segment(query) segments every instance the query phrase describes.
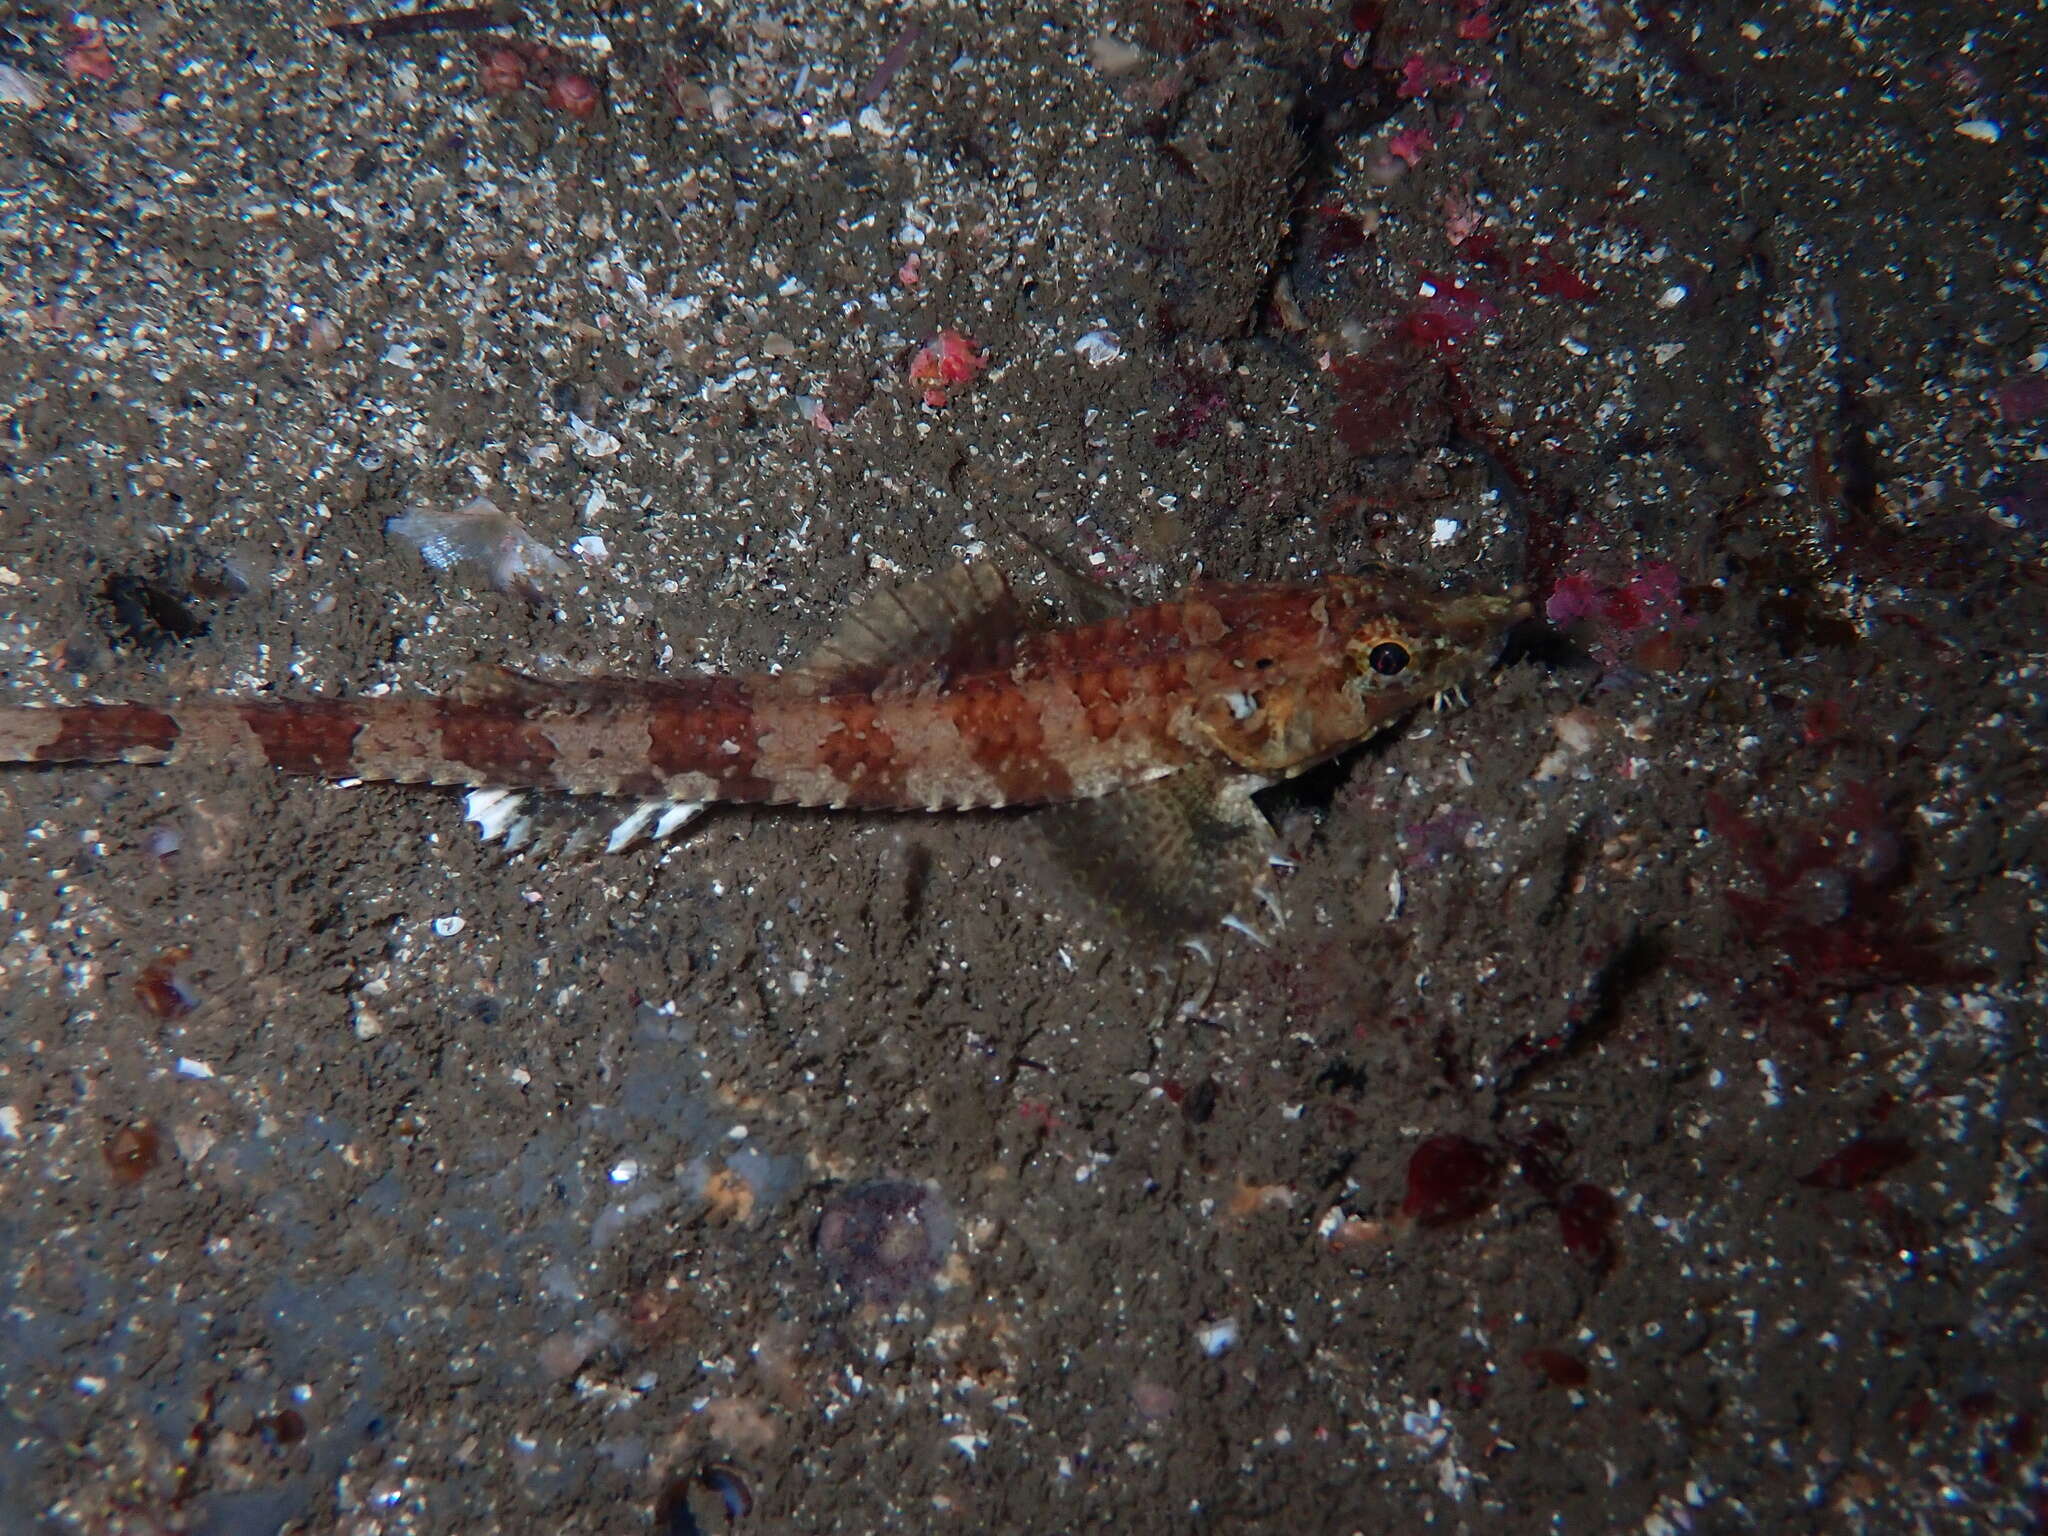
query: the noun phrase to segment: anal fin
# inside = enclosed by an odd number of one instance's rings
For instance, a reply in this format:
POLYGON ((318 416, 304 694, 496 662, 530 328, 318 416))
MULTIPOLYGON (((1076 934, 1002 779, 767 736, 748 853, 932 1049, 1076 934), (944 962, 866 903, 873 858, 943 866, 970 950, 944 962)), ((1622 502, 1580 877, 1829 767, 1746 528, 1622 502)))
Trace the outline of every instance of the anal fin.
POLYGON ((474 790, 465 796, 465 819, 475 824, 483 842, 501 841, 507 856, 530 852, 537 860, 563 861, 594 850, 615 854, 645 839, 661 842, 693 822, 706 809, 702 803, 658 799, 628 800, 611 797, 569 796, 494 788, 474 790))
POLYGON ((1093 799, 1044 807, 1031 813, 1030 822, 1044 837, 1057 864, 1093 901, 1141 936, 1166 945, 1198 940, 1225 926, 1263 945, 1279 914, 1271 878, 1278 843, 1270 824, 1251 796, 1265 781, 1208 765, 1196 765, 1150 783, 1093 799))

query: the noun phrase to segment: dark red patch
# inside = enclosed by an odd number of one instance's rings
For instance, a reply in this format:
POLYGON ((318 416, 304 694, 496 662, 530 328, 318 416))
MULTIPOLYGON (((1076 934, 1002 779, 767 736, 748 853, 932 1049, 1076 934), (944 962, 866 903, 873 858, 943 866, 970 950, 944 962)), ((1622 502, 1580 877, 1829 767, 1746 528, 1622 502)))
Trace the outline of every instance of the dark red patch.
POLYGON ((1585 1386, 1590 1379, 1590 1370, 1583 1361, 1565 1351, 1546 1347, 1528 1349, 1523 1356, 1524 1363, 1532 1368, 1540 1371, 1554 1384, 1561 1387, 1576 1388, 1585 1386))
POLYGON ((57 737, 36 751, 34 761, 50 763, 65 762, 117 761, 128 752, 147 749, 167 754, 179 738, 179 729, 169 713, 139 705, 84 705, 59 711, 57 737))
POLYGON ((246 728, 256 737, 270 765, 281 772, 345 778, 353 767, 353 744, 365 721, 357 708, 345 703, 295 702, 241 705, 236 711, 246 728))
POLYGON ((132 987, 138 1000, 155 1018, 166 1020, 181 1018, 193 1012, 199 1004, 199 994, 188 972, 192 952, 185 946, 176 946, 159 953, 138 975, 132 987))
POLYGON ((1072 781, 1065 767, 1048 754, 1038 705, 1013 685, 1000 683, 960 689, 944 696, 942 702, 974 761, 992 778, 1002 796, 1012 804, 1063 798, 1072 794, 1072 781))
POLYGON ((1876 1181, 1911 1163, 1918 1153, 1910 1141, 1900 1136, 1880 1135, 1858 1137, 1799 1178, 1800 1183, 1817 1188, 1841 1191, 1857 1189, 1876 1181))
POLYGON ((825 738, 820 749, 821 764, 847 788, 851 803, 874 807, 900 807, 906 803, 902 766, 898 761, 895 742, 881 725, 872 699, 856 695, 835 697, 821 706, 837 718, 838 724, 825 738))
POLYGON ((161 1137, 154 1125, 144 1122, 121 1128, 108 1137, 102 1147, 103 1157, 116 1183, 130 1185, 140 1182, 158 1163, 161 1147, 161 1137))
POLYGON ((717 780, 722 795, 734 801, 759 803, 773 800, 777 787, 757 775, 759 724, 752 699, 743 685, 729 679, 707 679, 679 688, 672 699, 665 699, 648 710, 649 765, 663 777, 686 773, 702 774, 717 780))
POLYGON ((527 718, 524 709, 501 704, 469 705, 450 703, 439 707, 437 723, 443 757, 504 781, 544 785, 558 756, 542 725, 527 718))
POLYGON ((1500 1164, 1493 1151, 1467 1137, 1441 1134, 1424 1140, 1414 1151, 1408 1164, 1402 1214, 1424 1226, 1444 1225, 1475 1215, 1492 1201, 1500 1164))
POLYGON ((1595 1185, 1581 1182, 1570 1185, 1559 1198, 1556 1207, 1561 1237, 1566 1250, 1600 1275, 1612 1268, 1615 1256, 1613 1231, 1619 1205, 1609 1192, 1595 1185))

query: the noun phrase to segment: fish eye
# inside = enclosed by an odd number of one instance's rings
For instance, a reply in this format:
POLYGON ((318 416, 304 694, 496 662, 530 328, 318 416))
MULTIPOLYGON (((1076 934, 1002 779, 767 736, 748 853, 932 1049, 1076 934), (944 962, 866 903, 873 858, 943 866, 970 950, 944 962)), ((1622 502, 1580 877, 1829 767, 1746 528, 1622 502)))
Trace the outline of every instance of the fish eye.
POLYGON ((1391 677, 1402 672, 1409 664, 1410 654, 1406 647, 1394 642, 1381 642, 1372 648, 1368 656, 1368 665, 1375 674, 1391 677))

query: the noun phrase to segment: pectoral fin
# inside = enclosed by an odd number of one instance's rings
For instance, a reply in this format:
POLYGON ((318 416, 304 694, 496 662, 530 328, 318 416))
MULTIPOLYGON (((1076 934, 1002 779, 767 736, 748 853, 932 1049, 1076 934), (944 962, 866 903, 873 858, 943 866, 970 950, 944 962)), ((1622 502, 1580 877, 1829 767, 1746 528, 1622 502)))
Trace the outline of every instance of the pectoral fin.
POLYGON ((1264 944, 1273 913, 1272 867, 1278 844, 1270 824, 1250 796, 1266 781, 1203 764, 1110 796, 1042 808, 1031 815, 1060 869, 1121 923, 1149 939, 1168 944, 1203 937, 1226 926, 1264 944))

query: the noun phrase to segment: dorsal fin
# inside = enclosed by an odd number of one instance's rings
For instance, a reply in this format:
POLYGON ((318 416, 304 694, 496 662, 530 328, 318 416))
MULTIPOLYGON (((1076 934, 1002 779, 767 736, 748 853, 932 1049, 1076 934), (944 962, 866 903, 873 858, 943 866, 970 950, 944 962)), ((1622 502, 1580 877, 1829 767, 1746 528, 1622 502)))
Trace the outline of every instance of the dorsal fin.
POLYGON ((1008 537, 1033 557, 1054 590, 1052 596, 1054 609, 1068 622, 1085 626, 1100 623, 1129 612, 1133 604, 1123 594, 1091 578, 1055 551, 1020 530, 1010 530, 1008 537))
POLYGON ((480 663, 467 668, 450 693, 450 697, 462 704, 517 704, 530 708, 552 706, 559 708, 578 704, 582 685, 557 683, 496 663, 480 663))
POLYGON ((1014 640, 1033 626, 1000 570, 991 563, 973 560, 920 579, 885 585, 848 609, 835 633, 814 650, 794 673, 821 689, 856 685, 880 691, 898 683, 914 684, 953 673, 1002 665, 1014 640))

